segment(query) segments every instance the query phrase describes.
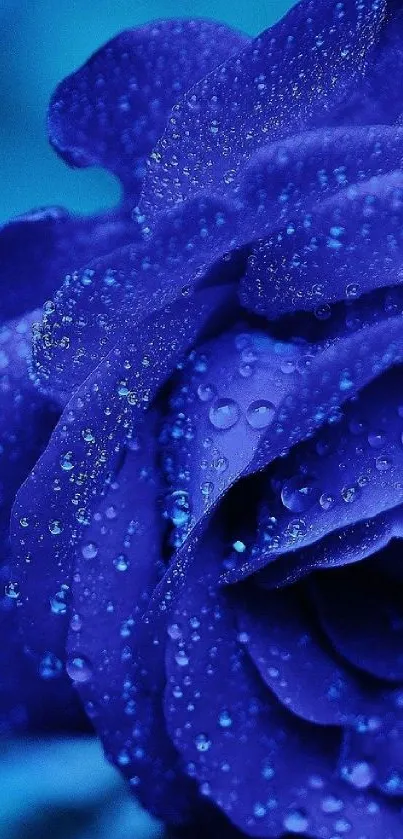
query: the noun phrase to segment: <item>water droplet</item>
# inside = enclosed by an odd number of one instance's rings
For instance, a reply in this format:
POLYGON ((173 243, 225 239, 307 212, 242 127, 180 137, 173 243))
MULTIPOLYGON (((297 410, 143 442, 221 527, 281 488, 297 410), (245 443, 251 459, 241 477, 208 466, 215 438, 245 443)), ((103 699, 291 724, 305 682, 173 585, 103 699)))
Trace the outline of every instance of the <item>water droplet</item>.
POLYGON ((63 668, 62 662, 60 660, 53 652, 46 652, 39 663, 38 670, 40 678, 47 681, 57 678, 62 674, 63 668))
POLYGON ((52 613, 56 615, 64 615, 67 610, 67 601, 69 589, 68 586, 62 586, 60 590, 50 599, 50 604, 52 613))
POLYGON ((61 456, 60 461, 61 468, 65 471, 70 471, 74 468, 74 464, 72 458, 73 456, 71 451, 70 451, 61 456))
POLYGON ((59 535, 63 530, 63 526, 61 522, 57 520, 51 520, 49 523, 49 530, 52 535, 59 535))
POLYGON ((122 553, 121 552, 114 560, 114 565, 116 569, 120 572, 124 572, 128 569, 129 565, 129 561, 126 555, 122 553))
POLYGON ((343 809, 344 805, 343 801, 335 796, 331 794, 324 797, 321 804, 323 812, 330 814, 336 813, 343 809))
POLYGON ((308 476, 296 476, 284 482, 281 492, 281 498, 282 502, 286 508, 293 512, 301 512, 311 508, 318 498, 319 492, 316 480, 308 476))
POLYGON ((68 658, 66 665, 66 672, 73 681, 81 683, 86 682, 91 678, 92 672, 92 667, 89 661, 84 656, 76 655, 68 658))
POLYGON ((176 528, 177 527, 185 527, 188 523, 190 519, 190 513, 189 494, 183 490, 176 490, 167 498, 167 514, 176 528))
POLYGON ((20 596, 20 592, 19 583, 10 581, 5 586, 5 594, 9 599, 13 600, 17 600, 20 596))
POLYGON ((382 472, 386 471, 390 469, 392 465, 392 460, 388 457, 385 455, 381 455, 376 458, 375 464, 377 470, 382 472))
POLYGON ((328 510, 333 506, 335 502, 335 498, 331 495, 327 493, 324 493, 320 496, 319 501, 320 505, 324 510, 328 510))
POLYGON ((256 400, 249 405, 246 414, 246 418, 250 426, 255 429, 262 429, 268 427, 272 421, 276 410, 275 406, 269 400, 256 400))
POLYGON ((91 443, 95 443, 95 438, 91 429, 87 428, 83 430, 82 435, 83 438, 85 442, 91 443))
POLYGON ((357 789, 365 789, 371 785, 375 778, 375 770, 372 765, 365 761, 359 761, 347 766, 343 766, 341 772, 344 779, 357 789))
POLYGON ((302 519, 293 519, 287 526, 286 530, 286 534, 292 541, 297 540, 301 538, 305 535, 307 531, 307 527, 306 522, 302 519))
POLYGON ((205 733, 201 733, 196 736, 195 741, 196 748, 200 752, 205 752, 209 750, 211 746, 211 742, 205 733))
POLYGON ((308 828, 309 822, 307 816, 303 810, 292 810, 284 817, 283 825, 285 829, 295 833, 301 833, 305 832, 308 828))
POLYGON ((189 663, 189 659, 184 650, 180 649, 175 655, 175 660, 179 667, 186 667, 189 663))
POLYGON ((212 400, 216 394, 216 390, 214 386, 209 384, 200 384, 197 390, 197 394, 201 402, 207 402, 212 400))
POLYGON ((341 493, 343 500, 347 503, 353 503, 357 498, 360 492, 359 487, 354 485, 350 485, 342 487, 341 493))
POLYGON ((238 553, 242 553, 246 551, 246 546, 244 542, 240 540, 236 540, 233 544, 232 546, 234 550, 238 553))
POLYGON ((375 449, 381 448, 385 442, 385 436, 383 432, 378 430, 368 432, 368 442, 371 447, 375 449))
POLYGON ((96 557, 98 553, 98 547, 95 542, 91 542, 84 543, 81 549, 81 552, 84 559, 90 560, 96 557))
POLYGON ((220 727, 225 729, 231 727, 233 722, 228 710, 225 709, 220 713, 219 718, 219 723, 220 727))
POLYGON ((240 408, 236 401, 232 399, 217 399, 211 407, 209 413, 209 418, 212 425, 219 430, 227 430, 233 427, 237 423, 240 416, 240 408))

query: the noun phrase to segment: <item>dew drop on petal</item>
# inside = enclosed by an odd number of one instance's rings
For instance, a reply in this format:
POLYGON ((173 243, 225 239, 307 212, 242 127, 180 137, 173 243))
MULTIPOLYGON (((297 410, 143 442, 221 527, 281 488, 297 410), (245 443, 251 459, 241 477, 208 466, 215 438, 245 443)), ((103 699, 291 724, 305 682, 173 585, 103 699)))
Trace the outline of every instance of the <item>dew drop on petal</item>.
POLYGON ((272 421, 276 410, 272 402, 265 400, 256 400, 250 404, 246 412, 246 418, 250 426, 255 429, 262 429, 268 427, 272 421))
POLYGON ((212 425, 219 430, 227 430, 233 427, 238 422, 240 415, 240 409, 238 404, 235 400, 227 398, 229 399, 219 399, 214 402, 209 411, 209 418, 212 425))
POLYGON ((307 510, 312 507, 315 502, 318 498, 319 493, 316 480, 308 476, 296 476, 284 482, 281 492, 281 499, 284 506, 289 510, 293 512, 299 512, 307 510))
POLYGON ((309 822, 304 810, 297 809, 289 812, 284 818, 283 825, 285 829, 294 833, 304 833, 308 828, 309 822))
POLYGON ((205 733, 201 733, 196 736, 195 741, 196 748, 200 752, 205 752, 209 750, 211 746, 211 742, 205 733))
POLYGON ((89 661, 83 656, 75 655, 68 658, 66 664, 66 672, 73 681, 82 683, 87 681, 91 678, 92 672, 92 667, 89 661))
POLYGON ((81 551, 83 558, 88 560, 92 559, 96 557, 98 553, 98 546, 93 542, 87 542, 82 545, 81 551))

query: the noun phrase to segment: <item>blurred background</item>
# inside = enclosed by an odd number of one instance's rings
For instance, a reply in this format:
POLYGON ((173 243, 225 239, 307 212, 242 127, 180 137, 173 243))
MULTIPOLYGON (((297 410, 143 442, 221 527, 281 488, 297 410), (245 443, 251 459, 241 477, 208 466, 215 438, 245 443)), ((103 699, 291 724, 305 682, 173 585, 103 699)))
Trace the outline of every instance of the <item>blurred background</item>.
MULTIPOLYGON (((47 104, 57 83, 84 62, 91 53, 120 30, 157 18, 170 17, 207 17, 224 21, 253 35, 268 27, 293 4, 290 0, 97 0, 0 0, 0 223, 31 208, 51 204, 61 205, 76 211, 91 212, 114 204, 119 196, 119 187, 112 176, 101 170, 70 170, 55 154, 47 144, 46 129, 47 104)), ((113 769, 104 761, 100 744, 87 739, 0 741, 0 839, 155 839, 162 834, 162 828, 141 812, 113 769)))

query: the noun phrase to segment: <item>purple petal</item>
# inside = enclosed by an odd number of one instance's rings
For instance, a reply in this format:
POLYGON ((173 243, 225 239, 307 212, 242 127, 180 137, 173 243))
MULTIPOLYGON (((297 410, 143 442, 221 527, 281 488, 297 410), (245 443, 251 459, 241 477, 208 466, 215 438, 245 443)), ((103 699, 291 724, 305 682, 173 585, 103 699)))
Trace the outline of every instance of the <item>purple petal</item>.
POLYGON ((282 343, 244 324, 201 346, 192 354, 171 400, 172 409, 162 437, 166 474, 173 498, 181 494, 188 498, 189 511, 185 521, 177 524, 178 515, 174 503, 171 517, 177 528, 177 540, 179 545, 188 534, 215 506, 218 500, 245 471, 253 458, 257 445, 271 424, 278 408, 290 390, 298 387, 299 377, 297 366, 310 346, 303 343, 282 343))
MULTIPOLYGON (((114 253, 94 262, 80 274, 69 277, 56 295, 53 306, 46 309, 42 326, 35 338, 34 357, 38 377, 42 385, 63 392, 67 380, 72 388, 77 387, 91 372, 96 362, 105 357, 116 343, 119 332, 123 329, 134 333, 142 321, 154 312, 160 315, 164 307, 178 299, 178 307, 197 288, 208 266, 214 261, 214 247, 220 256, 225 252, 232 234, 233 212, 218 199, 195 201, 185 209, 161 221, 160 229, 150 245, 117 249, 114 253)), ((216 282, 222 284, 226 282, 225 269, 216 282)), ((220 303, 220 292, 217 292, 217 307, 220 303)))
MULTIPOLYGON (((401 362, 403 355, 403 345, 401 341, 401 317, 364 327, 348 337, 339 338, 320 351, 315 347, 302 355, 297 366, 300 374, 271 416, 271 422, 255 445, 252 459, 247 463, 243 463, 239 440, 231 449, 235 448, 235 453, 234 468, 231 472, 231 483, 268 465, 281 455, 285 455, 296 444, 310 437, 327 422, 333 422, 341 417, 340 407, 363 387, 395 363, 401 362)), ((201 517, 195 521, 165 578, 161 583, 154 598, 155 605, 160 608, 172 599, 175 589, 184 585, 187 568, 194 560, 196 544, 207 523, 206 511, 212 512, 223 493, 231 487, 230 482, 220 483, 216 489, 208 493, 214 504, 208 500, 201 517)), ((235 582, 256 571, 266 564, 272 545, 267 547, 262 528, 262 540, 264 544, 254 551, 246 551, 238 555, 236 563, 226 564, 222 576, 223 582, 235 582)), ((266 399, 267 394, 265 389, 261 396, 256 394, 255 399, 266 399)), ((371 496, 372 507, 376 506, 378 500, 371 496)), ((239 381, 239 393, 246 386, 239 381)), ((362 516, 351 516, 354 522, 362 516)), ((293 548, 302 546, 294 541, 293 548)), ((326 532, 334 526, 333 520, 326 532)), ((389 493, 398 492, 391 487, 389 493)), ((346 524, 351 520, 347 513, 346 524)), ((295 520, 299 516, 293 515, 290 519, 295 520)), ((340 523, 336 521, 336 528, 340 528, 340 523)), ((231 450, 231 460, 234 454, 231 450)))
POLYGON ((403 210, 403 175, 399 170, 341 190, 314 210, 306 225, 299 227, 291 226, 281 234, 262 241, 252 252, 245 278, 241 284, 240 295, 242 304, 257 313, 271 318, 299 310, 310 310, 342 300, 354 299, 377 288, 401 283, 402 244, 401 233, 403 210))
POLYGON ((111 170, 121 179, 130 198, 137 197, 145 171, 145 160, 163 132, 171 108, 182 94, 231 55, 238 52, 248 42, 249 38, 222 24, 200 20, 169 20, 154 22, 122 33, 98 50, 83 67, 67 78, 58 86, 51 103, 49 117, 50 140, 58 152, 73 166, 101 165, 111 170))
POLYGON ((359 522, 370 520, 384 512, 401 505, 402 493, 399 477, 403 463, 403 450, 402 441, 403 427, 399 397, 402 381, 400 369, 381 377, 365 389, 345 410, 344 417, 329 429, 325 427, 310 441, 297 449, 272 472, 260 520, 258 537, 246 561, 261 566, 288 552, 308 546, 335 532, 359 522))
POLYGON ((395 681, 403 680, 403 610, 399 588, 369 565, 367 573, 360 565, 334 571, 330 576, 323 574, 316 578, 315 588, 317 608, 324 628, 332 643, 345 659, 360 669, 380 678, 395 681))
POLYGON ((179 770, 177 755, 166 734, 161 704, 161 692, 163 688, 163 662, 155 649, 139 650, 143 613, 151 593, 162 573, 162 519, 159 507, 160 492, 156 445, 157 433, 155 417, 150 413, 140 426, 136 441, 126 453, 123 465, 108 489, 89 525, 76 556, 72 590, 72 606, 68 644, 67 670, 103 743, 107 755, 128 779, 134 792, 151 812, 172 822, 180 820, 190 805, 191 786, 179 770), (147 660, 156 673, 157 684, 152 693, 145 682, 144 675, 147 660), (160 663, 159 673, 154 660, 160 663))
POLYGON ((238 173, 256 150, 263 145, 306 128, 324 124, 336 106, 351 94, 369 59, 385 14, 385 2, 347 0, 341 8, 331 0, 313 3, 309 0, 304 0, 290 10, 283 20, 259 36, 238 55, 230 59, 191 89, 174 108, 164 136, 153 152, 143 191, 142 208, 151 216, 162 207, 188 198, 201 190, 221 194, 233 190, 238 173))
MULTIPOLYGON (((299 550, 287 553, 283 556, 277 558, 276 562, 268 564, 257 575, 258 583, 266 588, 274 588, 292 583, 318 569, 328 570, 340 566, 358 562, 375 554, 387 546, 393 538, 403 537, 403 510, 401 506, 385 513, 357 523, 348 527, 336 530, 320 541, 299 550)), ((398 567, 395 562, 394 569, 398 574, 398 567)))
POLYGON ((369 63, 362 81, 343 104, 336 116, 337 122, 351 125, 356 123, 379 124, 394 124, 400 120, 402 113, 402 91, 401 80, 403 73, 403 20, 402 11, 398 3, 388 2, 388 14, 380 34, 379 40, 369 63))
MULTIPOLYGON (((23 643, 18 631, 19 606, 22 594, 10 564, 9 531, 10 511, 17 491, 46 445, 60 412, 56 405, 36 391, 29 377, 28 363, 30 352, 30 335, 33 321, 38 313, 34 313, 26 318, 3 325, 0 330, 0 447, 1 453, 0 476, 0 551, 1 559, 0 580, 0 618, 2 637, 8 640, 2 647, 0 658, 0 729, 21 727, 27 724, 34 729, 47 729, 80 726, 83 722, 76 699, 67 681, 63 679, 62 662, 54 657, 39 659, 23 649, 23 643)), ((22 532, 28 523, 22 518, 20 523, 22 532)))
MULTIPOLYGON (((305 720, 322 725, 356 725, 358 717, 384 713, 385 699, 380 689, 366 683, 337 657, 318 629, 315 618, 301 590, 287 590, 257 594, 249 591, 243 603, 242 598, 238 608, 238 626, 245 639, 246 648, 265 682, 284 706, 305 720)), ((344 611, 342 598, 338 604, 340 612, 344 611)))
POLYGON ((370 782, 386 796, 401 798, 403 791, 403 723, 401 706, 402 692, 397 690, 394 697, 395 705, 382 720, 376 716, 372 717, 368 726, 363 726, 361 730, 346 732, 344 744, 341 771, 346 778, 356 778, 361 785, 370 782))
POLYGON ((118 465, 121 452, 161 386, 209 318, 217 296, 209 291, 176 305, 173 312, 165 308, 159 317, 151 316, 143 325, 141 334, 132 339, 130 335, 100 364, 68 403, 44 453, 17 495, 12 518, 12 536, 15 555, 15 579, 20 585, 22 606, 19 611, 21 624, 24 628, 27 645, 39 655, 49 650, 59 658, 63 657, 66 631, 65 616, 54 615, 48 604, 65 585, 70 586, 72 557, 74 549, 108 479, 118 465))
POLYGON ((209 589, 206 578, 190 585, 172 617, 175 627, 168 645, 165 707, 168 729, 189 773, 198 779, 203 794, 214 801, 236 825, 252 836, 278 837, 288 830, 328 839, 338 833, 337 824, 348 824, 349 836, 355 839, 364 835, 369 839, 377 839, 381 833, 395 839, 400 835, 400 816, 397 808, 379 806, 374 795, 370 797, 338 779, 336 775, 339 740, 333 728, 326 729, 298 720, 282 708, 263 685, 242 646, 242 637, 238 639, 232 607, 215 588, 209 589))
POLYGON ((44 210, 36 210, 8 222, 0 228, 0 282, 3 287, 0 308, 0 319, 10 319, 35 308, 52 295, 68 271, 72 271, 99 254, 118 247, 128 239, 128 229, 132 229, 132 238, 136 233, 136 227, 121 216, 113 213, 90 217, 71 216, 64 210, 57 207, 44 210))
MULTIPOLYGON (((228 253, 285 224, 287 220, 306 219, 306 214, 324 192, 331 194, 347 182, 388 170, 401 154, 401 133, 382 127, 371 129, 343 129, 334 133, 314 132, 273 145, 259 154, 244 175, 245 197, 231 203, 209 196, 193 200, 162 217, 153 236, 147 235, 141 245, 119 249, 111 256, 91 263, 81 274, 70 276, 45 312, 43 323, 35 343, 36 369, 41 382, 45 384, 51 378, 53 387, 63 388, 61 381, 69 380, 75 387, 89 374, 94 362, 105 356, 123 322, 131 329, 147 314, 192 291, 202 282, 206 282, 211 271, 226 273, 230 268, 228 253), (337 172, 322 185, 324 155, 329 161, 329 170, 337 172), (349 164, 341 171, 341 163, 345 158, 349 164), (287 201, 283 201, 286 190, 291 190, 287 201)), ((232 279, 239 280, 245 268, 236 253, 232 257, 235 267, 232 279)), ((247 293, 253 297, 255 285, 247 293)))

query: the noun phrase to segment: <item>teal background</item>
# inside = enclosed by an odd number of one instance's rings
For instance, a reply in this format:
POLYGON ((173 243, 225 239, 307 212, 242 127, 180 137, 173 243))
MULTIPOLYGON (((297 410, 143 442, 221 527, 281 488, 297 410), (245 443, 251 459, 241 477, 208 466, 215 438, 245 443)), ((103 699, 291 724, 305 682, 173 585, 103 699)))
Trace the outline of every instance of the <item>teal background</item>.
POLYGON ((119 187, 112 176, 101 170, 69 170, 48 145, 46 134, 46 111, 51 94, 59 81, 83 63, 92 52, 120 30, 157 18, 202 16, 224 21, 252 35, 265 29, 281 16, 292 3, 287 0, 97 0, 0 0, 0 222, 31 208, 50 204, 65 205, 68 209, 89 212, 115 203, 119 195, 119 187))
MULTIPOLYGON (((202 16, 224 21, 253 35, 268 27, 293 4, 288 0, 126 0, 0 0, 0 222, 31 208, 50 204, 63 205, 71 210, 89 212, 115 204, 120 189, 112 176, 101 170, 71 170, 57 157, 48 144, 46 133, 46 112, 49 99, 57 83, 84 62, 91 53, 120 30, 157 18, 202 16)), ((85 740, 63 740, 41 741, 0 742, 0 834, 3 839, 157 839, 162 829, 140 811, 116 772, 104 761, 99 744, 85 740)))

